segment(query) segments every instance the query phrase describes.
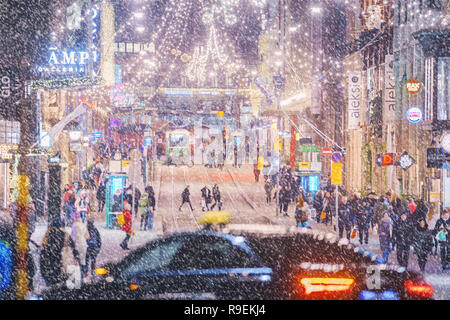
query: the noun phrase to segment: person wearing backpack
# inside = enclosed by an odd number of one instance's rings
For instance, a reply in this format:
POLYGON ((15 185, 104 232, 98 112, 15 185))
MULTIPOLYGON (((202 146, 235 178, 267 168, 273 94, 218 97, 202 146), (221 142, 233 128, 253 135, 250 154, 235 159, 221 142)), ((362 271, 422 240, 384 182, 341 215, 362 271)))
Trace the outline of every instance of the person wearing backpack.
POLYGON ((124 202, 124 208, 122 212, 124 219, 124 223, 120 229, 126 233, 124 240, 120 243, 120 247, 125 250, 130 250, 128 247, 128 241, 130 240, 132 232, 132 225, 131 206, 126 199, 124 202))
POLYGON ((87 273, 93 275, 95 269, 96 263, 96 259, 100 251, 102 243, 100 234, 97 228, 96 228, 92 219, 89 219, 87 225, 88 234, 87 245, 86 260, 85 264, 87 273), (90 266, 90 271, 88 270, 90 266))

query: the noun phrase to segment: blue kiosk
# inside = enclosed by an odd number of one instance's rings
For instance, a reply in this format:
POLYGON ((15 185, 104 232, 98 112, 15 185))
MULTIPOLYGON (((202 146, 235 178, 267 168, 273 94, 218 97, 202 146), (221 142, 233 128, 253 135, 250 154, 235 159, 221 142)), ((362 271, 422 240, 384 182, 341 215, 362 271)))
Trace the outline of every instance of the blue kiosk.
POLYGON ((106 200, 105 204, 106 216, 106 229, 120 229, 121 227, 117 222, 118 215, 122 213, 123 208, 124 194, 124 190, 127 184, 128 176, 125 174, 111 174, 108 178, 106 185, 106 200))

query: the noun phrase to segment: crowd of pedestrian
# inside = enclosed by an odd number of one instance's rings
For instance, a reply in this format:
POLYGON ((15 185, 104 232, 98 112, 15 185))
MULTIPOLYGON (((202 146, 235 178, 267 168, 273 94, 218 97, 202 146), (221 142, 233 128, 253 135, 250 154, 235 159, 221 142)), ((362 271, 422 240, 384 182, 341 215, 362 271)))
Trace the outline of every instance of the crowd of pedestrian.
POLYGON ((274 199, 278 202, 277 213, 289 217, 289 206, 293 203, 296 226, 312 228, 307 219, 311 219, 320 224, 324 224, 334 228, 340 238, 355 239, 361 245, 368 245, 370 236, 377 236, 383 260, 387 263, 391 254, 395 249, 398 264, 407 268, 411 249, 417 257, 420 270, 424 273, 429 254, 437 254, 440 247, 440 254, 442 270, 449 270, 450 253, 448 251, 450 239, 447 235, 450 228, 450 208, 445 208, 436 223, 432 230, 429 226, 428 215, 429 209, 422 199, 416 201, 412 197, 405 201, 397 194, 391 190, 381 195, 370 192, 363 196, 358 191, 348 192, 342 189, 337 190, 330 187, 317 191, 314 195, 310 192, 306 192, 302 187, 300 177, 295 177, 290 168, 282 167, 278 175, 264 176, 265 181, 264 186, 266 203, 270 205, 274 199), (333 222, 337 218, 337 229, 333 222))
MULTIPOLYGON (((211 191, 207 184, 200 190, 201 194, 201 201, 200 205, 203 212, 213 210, 217 206, 218 210, 221 211, 223 207, 223 203, 221 200, 221 193, 218 185, 215 183, 211 191)), ((179 208, 179 212, 185 203, 189 204, 191 210, 194 211, 190 198, 190 187, 188 184, 183 191, 181 195, 181 204, 179 208)))

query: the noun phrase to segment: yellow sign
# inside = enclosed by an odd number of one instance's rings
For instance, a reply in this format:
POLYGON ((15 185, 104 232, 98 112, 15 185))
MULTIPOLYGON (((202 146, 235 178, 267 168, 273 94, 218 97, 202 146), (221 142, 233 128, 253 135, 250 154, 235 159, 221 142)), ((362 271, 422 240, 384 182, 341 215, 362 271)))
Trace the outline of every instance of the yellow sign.
POLYGON ((299 167, 310 167, 310 162, 299 162, 299 167))
POLYGON ((342 185, 342 163, 336 162, 332 162, 331 165, 331 184, 336 185, 342 185))
POLYGON ((436 203, 440 202, 440 195, 442 195, 438 192, 430 192, 430 202, 432 203, 436 203))
POLYGON ((0 144, 0 158, 3 159, 12 159, 13 157, 13 153, 17 151, 18 147, 18 145, 6 144, 0 144))
POLYGON ((219 117, 223 117, 224 115, 224 111, 217 111, 217 116, 219 117))
POLYGON ((272 130, 277 130, 277 123, 278 122, 274 121, 272 123, 272 130))
POLYGON ((264 165, 263 157, 258 157, 257 165, 258 169, 259 170, 263 170, 263 163, 264 165))
POLYGON ((274 149, 276 151, 281 151, 282 149, 282 138, 280 136, 276 136, 275 138, 274 149))
POLYGON ((130 162, 129 160, 123 160, 122 163, 122 167, 128 167, 130 162))

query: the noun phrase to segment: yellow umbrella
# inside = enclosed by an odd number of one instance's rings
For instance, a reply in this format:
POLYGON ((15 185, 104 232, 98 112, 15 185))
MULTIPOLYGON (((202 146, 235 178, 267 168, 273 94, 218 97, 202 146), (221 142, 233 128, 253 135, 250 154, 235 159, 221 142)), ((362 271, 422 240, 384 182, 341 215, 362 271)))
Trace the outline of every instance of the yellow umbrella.
POLYGON ((220 224, 229 223, 231 220, 231 213, 227 211, 209 211, 204 214, 204 215, 200 216, 198 220, 200 224, 213 224, 215 223, 220 224))

